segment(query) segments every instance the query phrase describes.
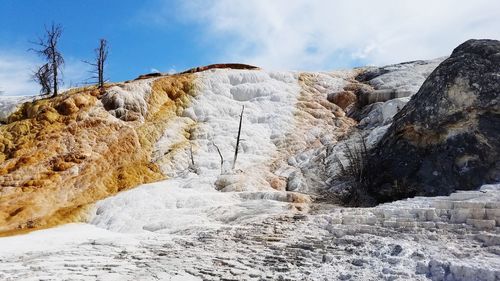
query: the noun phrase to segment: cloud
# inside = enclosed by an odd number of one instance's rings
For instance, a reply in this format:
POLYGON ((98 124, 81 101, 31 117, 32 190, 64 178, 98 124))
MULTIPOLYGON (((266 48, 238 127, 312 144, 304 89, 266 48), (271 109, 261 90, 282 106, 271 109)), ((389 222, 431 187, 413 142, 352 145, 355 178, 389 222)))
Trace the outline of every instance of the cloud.
MULTIPOLYGON (((31 76, 33 72, 38 66, 42 64, 41 60, 36 56, 29 53, 21 54, 17 52, 11 51, 0 50, 0 90, 6 95, 33 95, 38 94, 40 89, 39 85, 32 80, 31 76)), ((63 73, 62 77, 64 82, 62 90, 63 89, 81 84, 89 75, 88 72, 89 66, 79 60, 71 58, 67 58, 63 69, 63 73)))
POLYGON ((94 81, 88 79, 96 74, 88 73, 93 69, 90 65, 85 63, 78 59, 70 57, 66 59, 65 63, 62 74, 63 73, 62 77, 64 82, 63 89, 80 86, 86 83, 93 83, 94 81))
POLYGON ((205 1, 195 0, 178 2, 183 20, 199 25, 205 32, 206 40, 214 43, 220 50, 216 58, 225 61, 238 61, 275 69, 327 69, 341 67, 347 67, 358 64, 386 64, 418 59, 428 59, 447 55, 460 43, 471 38, 500 38, 500 16, 500 1, 480 0, 429 0, 413 1, 373 0, 355 1, 329 0, 272 0, 219 0, 205 1))
POLYGON ((31 76, 32 71, 35 69, 35 65, 40 64, 35 57, 23 56, 1 52, 0 55, 0 91, 3 91, 7 95, 31 95, 39 91, 36 83, 32 81, 31 76))

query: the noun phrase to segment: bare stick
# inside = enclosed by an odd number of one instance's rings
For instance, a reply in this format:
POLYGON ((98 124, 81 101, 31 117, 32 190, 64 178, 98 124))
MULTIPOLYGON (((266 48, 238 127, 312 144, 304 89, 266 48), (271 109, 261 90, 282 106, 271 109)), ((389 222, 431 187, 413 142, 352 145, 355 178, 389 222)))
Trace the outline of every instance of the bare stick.
POLYGON ((212 143, 215 147, 217 150, 221 160, 221 174, 223 174, 223 168, 224 160, 220 150, 218 146, 213 142, 212 143))
POLYGON ((194 169, 195 164, 193 154, 193 148, 191 143, 190 148, 190 153, 191 163, 194 169))
POLYGON ((234 171, 237 158, 239 146, 242 123, 242 120, 244 109, 245 108, 243 104, 242 109, 240 116, 239 127, 238 132, 236 145, 234 158, 232 168, 234 171))

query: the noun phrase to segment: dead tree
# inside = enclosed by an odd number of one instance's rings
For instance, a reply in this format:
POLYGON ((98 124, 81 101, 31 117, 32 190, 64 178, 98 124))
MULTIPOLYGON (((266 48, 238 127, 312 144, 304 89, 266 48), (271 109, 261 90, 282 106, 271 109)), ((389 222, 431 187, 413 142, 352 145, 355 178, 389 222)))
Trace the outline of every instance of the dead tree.
POLYGON ((193 154, 193 147, 191 143, 190 148, 190 156, 191 164, 194 168, 195 164, 193 154))
POLYGON ((190 145, 190 162, 188 166, 188 169, 191 171, 196 173, 195 160, 194 162, 193 147, 191 143, 190 145))
MULTIPOLYGON (((62 55, 58 49, 58 41, 62 33, 62 27, 53 23, 50 28, 45 27, 45 35, 43 38, 39 38, 38 42, 31 42, 39 47, 36 49, 29 49, 36 52, 40 56, 44 58, 47 62, 46 64, 51 71, 45 73, 50 76, 52 91, 53 96, 57 96, 60 82, 62 83, 59 77, 60 71, 64 63, 62 55)), ((44 86, 42 84, 42 89, 44 86)))
POLYGON ((38 70, 33 73, 33 80, 42 86, 41 87, 40 93, 46 95, 50 95, 52 90, 52 72, 50 67, 49 64, 43 64, 38 70))
POLYGON ((232 168, 234 171, 237 158, 239 146, 241 130, 242 126, 242 121, 244 109, 245 108, 243 104, 242 109, 240 116, 239 127, 237 136, 237 140, 236 145, 234 158, 232 168))
POLYGON ((212 143, 217 150, 218 153, 220 157, 221 165, 221 176, 223 173, 224 159, 218 146, 213 142, 212 143))
POLYGON ((100 39, 99 42, 99 47, 95 49, 95 62, 83 61, 84 62, 92 66, 93 70, 89 71, 94 75, 88 79, 90 80, 95 79, 95 81, 100 89, 103 90, 104 88, 104 84, 105 80, 104 75, 104 67, 107 59, 108 53, 108 47, 107 40, 105 39, 100 39))

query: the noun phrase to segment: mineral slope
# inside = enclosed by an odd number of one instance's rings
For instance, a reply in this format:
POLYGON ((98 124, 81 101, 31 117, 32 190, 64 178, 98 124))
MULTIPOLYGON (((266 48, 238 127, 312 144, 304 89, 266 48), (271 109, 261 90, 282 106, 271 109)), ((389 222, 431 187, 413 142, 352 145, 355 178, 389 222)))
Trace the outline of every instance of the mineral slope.
MULTIPOLYGON (((125 189, 164 178, 158 166, 152 162, 151 155, 155 144, 169 124, 189 103, 193 79, 191 75, 183 75, 116 85, 108 87, 106 94, 102 95, 96 89, 79 89, 70 91, 55 98, 39 99, 33 102, 26 102, 8 117, 7 124, 0 126, 0 232, 48 226, 64 222, 82 220, 86 213, 87 205, 125 189)), ((180 127, 176 133, 180 135, 185 134, 189 127, 180 127)))
MULTIPOLYGON (((69 217, 75 223, 0 239, 0 280, 341 280, 499 280, 500 185, 485 185, 480 190, 461 192, 435 198, 419 197, 385 204, 370 208, 348 208, 333 204, 335 197, 343 192, 345 184, 334 185, 340 162, 347 163, 345 147, 360 137, 366 137, 369 147, 376 147, 393 121, 392 117, 403 107, 441 60, 406 63, 385 67, 329 72, 279 72, 256 69, 227 69, 225 65, 197 68, 180 76, 146 75, 127 83, 110 86, 104 95, 87 89, 74 90, 54 100, 41 100, 32 104, 48 104, 61 116, 74 116, 60 114, 58 105, 66 99, 80 95, 92 97, 93 103, 75 112, 87 112, 75 123, 98 116, 124 133, 129 131, 138 146, 125 146, 117 139, 108 150, 121 152, 109 160, 103 152, 100 162, 83 159, 88 166, 89 182, 103 183, 101 187, 117 185, 111 179, 129 183, 86 202, 85 212, 71 212, 85 215, 69 217), (131 179, 116 174, 114 165, 123 165, 132 174, 131 179), (238 158, 234 159, 240 116, 243 112, 238 158), (107 171, 100 171, 91 164, 103 165, 107 171), (91 169, 101 174, 90 179, 91 169), (377 96, 366 99, 371 93, 377 96)), ((5 128, 26 119, 22 108, 10 116, 5 128)), ((93 133, 90 128, 85 134, 111 145, 108 132, 93 133)), ((36 161, 32 164, 20 163, 18 167, 45 167, 36 161)), ((11 101, 0 104, 10 112, 16 108, 11 101)), ((58 192, 71 186, 60 180, 58 192)), ((98 151, 100 146, 94 141, 91 151, 98 151)))

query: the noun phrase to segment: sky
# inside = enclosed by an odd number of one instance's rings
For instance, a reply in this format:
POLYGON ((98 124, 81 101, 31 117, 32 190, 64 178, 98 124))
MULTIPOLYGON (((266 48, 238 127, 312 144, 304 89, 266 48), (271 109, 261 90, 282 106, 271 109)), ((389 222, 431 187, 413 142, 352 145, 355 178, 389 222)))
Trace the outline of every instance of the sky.
POLYGON ((324 71, 368 65, 383 65, 421 59, 430 59, 449 55, 454 48, 467 39, 476 38, 500 39, 500 1, 496 0, 305 0, 83 0, 78 1, 60 0, 0 0, 0 90, 5 95, 31 95, 39 92, 39 88, 30 78, 32 71, 43 62, 35 53, 27 51, 34 46, 30 43, 43 35, 44 27, 54 23, 62 25, 63 31, 59 47, 66 61, 63 72, 65 88, 79 85, 89 77, 89 67, 81 60, 92 60, 99 38, 106 38, 109 43, 109 55, 105 73, 110 82, 133 79, 142 74, 153 72, 174 72, 212 63, 235 62, 251 64, 272 70, 313 70, 324 71))

